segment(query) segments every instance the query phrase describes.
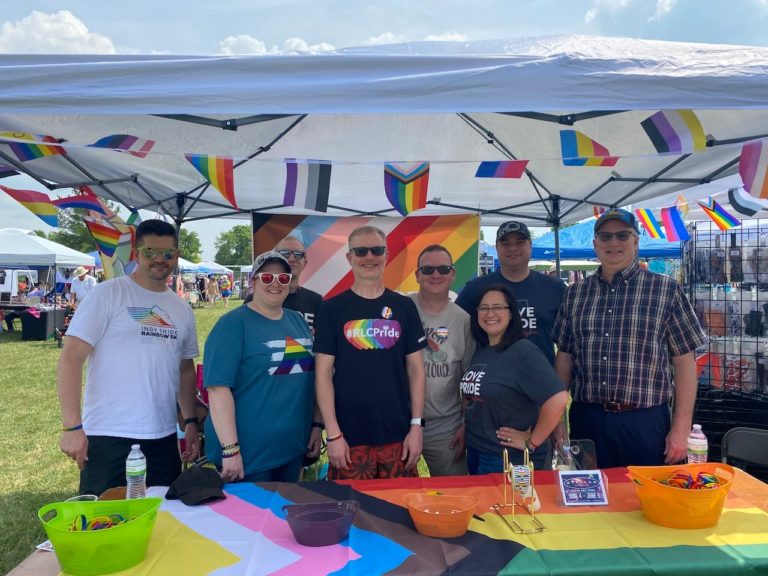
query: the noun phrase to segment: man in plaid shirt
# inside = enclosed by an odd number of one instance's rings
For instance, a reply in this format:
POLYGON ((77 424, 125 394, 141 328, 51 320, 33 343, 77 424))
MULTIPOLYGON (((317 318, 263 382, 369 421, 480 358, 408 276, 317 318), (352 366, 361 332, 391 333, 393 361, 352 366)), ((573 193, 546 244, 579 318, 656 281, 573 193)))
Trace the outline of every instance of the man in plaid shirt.
MULTIPOLYGON (((623 209, 605 212, 595 223, 594 249, 602 264, 597 273, 571 286, 567 292, 556 320, 553 338, 559 346, 554 368, 567 387, 571 385, 572 403, 569 414, 571 437, 595 441, 598 466, 602 468, 632 465, 655 465, 679 462, 685 458, 696 395, 695 349, 705 343, 706 338, 687 298, 676 280, 641 269, 637 263, 638 231, 635 215, 623 209), (674 392, 674 415, 670 414, 670 400, 674 392)), ((563 432, 554 431, 562 440, 563 432)))

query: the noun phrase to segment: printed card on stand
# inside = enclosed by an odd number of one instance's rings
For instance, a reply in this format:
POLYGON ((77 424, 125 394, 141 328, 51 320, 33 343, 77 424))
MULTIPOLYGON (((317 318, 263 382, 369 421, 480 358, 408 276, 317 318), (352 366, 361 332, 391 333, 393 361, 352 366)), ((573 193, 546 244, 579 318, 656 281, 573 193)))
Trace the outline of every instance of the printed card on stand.
POLYGON ((572 471, 558 471, 559 484, 563 505, 568 506, 585 506, 608 505, 608 497, 605 480, 600 470, 576 470, 572 471))

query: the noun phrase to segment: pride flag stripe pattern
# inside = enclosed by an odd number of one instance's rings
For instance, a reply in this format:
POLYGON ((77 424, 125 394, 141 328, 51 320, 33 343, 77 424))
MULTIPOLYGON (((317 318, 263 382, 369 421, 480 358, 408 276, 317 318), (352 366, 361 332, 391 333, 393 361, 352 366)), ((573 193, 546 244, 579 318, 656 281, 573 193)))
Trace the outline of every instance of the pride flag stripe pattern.
POLYGON ((46 194, 40 192, 28 190, 19 190, 0 185, 0 188, 48 225, 54 227, 58 227, 58 215, 57 208, 46 194))
POLYGON ((768 208, 765 203, 759 200, 747 193, 741 188, 731 188, 728 192, 729 203, 733 209, 739 213, 748 217, 754 216, 758 212, 764 209, 768 208))
POLYGON ((15 132, 0 132, 0 139, 5 138, 9 138, 28 141, 30 143, 18 142, 6 142, 18 160, 22 162, 53 155, 65 155, 67 151, 62 147, 57 145, 61 141, 53 136, 31 134, 15 132))
POLYGON ((741 223, 738 219, 725 210, 715 199, 711 197, 706 201, 699 201, 698 203, 709 217, 713 220, 720 230, 723 231, 739 226, 741 223))
POLYGON ((157 306, 151 308, 139 307, 128 307, 127 310, 129 315, 137 322, 142 325, 169 328, 175 327, 174 326, 166 312, 157 306))
POLYGON ((60 198, 52 200, 52 203, 59 208, 77 208, 84 209, 100 213, 106 215, 103 205, 96 196, 84 195, 69 196, 71 197, 60 198))
POLYGON ((661 217, 666 233, 667 240, 671 242, 689 240, 690 236, 684 224, 679 211, 675 205, 671 207, 666 207, 661 209, 661 217))
POLYGON ((757 141, 744 144, 740 157, 739 164, 739 172, 745 189, 754 197, 764 199, 768 198, 768 148, 763 141, 757 141))
POLYGON ((594 206, 593 209, 593 213, 595 217, 595 218, 599 218, 600 216, 606 212, 606 208, 601 206, 594 206))
POLYGON ((615 166, 618 161, 618 157, 610 156, 609 150, 596 141, 577 130, 560 130, 561 152, 564 166, 615 166))
POLYGON ((327 212, 330 189, 331 172, 332 166, 330 162, 322 161, 314 161, 298 162, 290 159, 286 164, 286 182, 283 201, 283 206, 294 206, 322 212, 327 212))
POLYGON ((386 195, 390 203, 397 212, 405 216, 416 210, 426 207, 429 176, 429 162, 421 162, 419 163, 386 163, 384 170, 384 183, 386 195))
POLYGON ((475 177, 482 178, 520 178, 524 173, 529 160, 510 160, 508 161, 485 161, 481 162, 476 171, 475 177))
POLYGON ((706 149, 706 138, 701 124, 695 113, 691 109, 659 111, 640 123, 659 154, 674 153, 687 153, 701 151, 706 149))
POLYGON ((636 209, 635 212, 638 218, 645 229, 652 238, 657 239, 666 238, 658 222, 650 209, 644 208, 646 209, 636 209))
POLYGON ((113 256, 122 236, 121 232, 110 225, 105 220, 99 221, 90 217, 83 217, 84 222, 95 242, 98 250, 105 255, 109 257, 113 256))
POLYGON ((185 157, 200 174, 209 181, 232 206, 239 209, 236 202, 234 188, 233 161, 231 157, 195 154, 185 154, 185 157))
POLYGON ((149 139, 141 139, 135 136, 124 134, 114 134, 100 139, 88 146, 94 147, 110 149, 121 152, 127 152, 132 155, 141 158, 145 158, 157 141, 149 139))
POLYGON ((14 168, 1 164, 0 165, 0 178, 3 178, 19 174, 14 168))

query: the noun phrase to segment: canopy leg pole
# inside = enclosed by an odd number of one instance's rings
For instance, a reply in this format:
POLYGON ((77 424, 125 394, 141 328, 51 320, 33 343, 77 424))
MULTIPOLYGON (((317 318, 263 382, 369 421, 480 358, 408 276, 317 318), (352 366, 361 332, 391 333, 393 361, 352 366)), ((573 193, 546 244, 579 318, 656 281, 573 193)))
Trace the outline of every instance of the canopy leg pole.
POLYGON ((552 196, 552 218, 554 226, 553 230, 554 234, 555 262, 555 268, 559 279, 561 270, 560 245, 559 231, 560 227, 560 196, 552 196))

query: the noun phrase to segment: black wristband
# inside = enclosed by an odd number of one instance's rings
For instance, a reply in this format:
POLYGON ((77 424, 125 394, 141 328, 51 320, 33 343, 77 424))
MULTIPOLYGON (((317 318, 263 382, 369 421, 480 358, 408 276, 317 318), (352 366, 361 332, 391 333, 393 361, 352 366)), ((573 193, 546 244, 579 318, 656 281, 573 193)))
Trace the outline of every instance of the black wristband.
POLYGON ((189 417, 184 420, 184 424, 185 426, 191 423, 193 423, 199 426, 200 422, 198 417, 194 416, 195 417, 189 417))
POLYGON ((324 424, 321 422, 312 421, 311 426, 313 428, 320 428, 321 430, 324 429, 324 424))

